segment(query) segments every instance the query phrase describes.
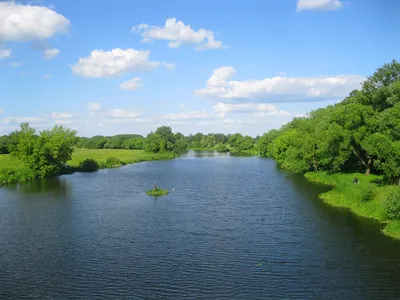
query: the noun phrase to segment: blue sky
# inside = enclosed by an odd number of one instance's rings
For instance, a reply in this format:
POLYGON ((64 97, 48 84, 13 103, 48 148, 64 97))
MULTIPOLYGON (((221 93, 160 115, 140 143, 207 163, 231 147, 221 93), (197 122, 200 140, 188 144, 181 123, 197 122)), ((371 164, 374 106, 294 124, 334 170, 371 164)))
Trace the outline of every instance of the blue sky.
POLYGON ((323 107, 341 100, 379 67, 400 55, 399 24, 400 1, 394 0, 340 0, 190 1, 153 1, 143 2, 123 0, 105 1, 86 1, 36 0, 30 1, 0 1, 0 134, 8 134, 26 120, 39 130, 61 124, 77 130, 79 136, 108 135, 126 133, 146 134, 162 125, 169 125, 176 132, 187 134, 199 132, 239 132, 253 136, 260 135, 316 108, 323 107))

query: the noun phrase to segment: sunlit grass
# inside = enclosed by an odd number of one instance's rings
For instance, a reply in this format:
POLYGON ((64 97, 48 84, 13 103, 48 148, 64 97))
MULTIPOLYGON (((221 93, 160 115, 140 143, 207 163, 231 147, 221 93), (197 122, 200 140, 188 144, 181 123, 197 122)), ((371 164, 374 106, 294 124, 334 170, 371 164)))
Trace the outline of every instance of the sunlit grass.
POLYGON ((170 192, 168 190, 164 190, 159 188, 155 188, 157 189, 154 189, 146 191, 146 193, 147 195, 156 197, 166 195, 170 192))
MULTIPOLYGON (((140 162, 158 160, 171 159, 176 156, 172 153, 167 152, 165 153, 151 153, 140 150, 107 149, 77 149, 73 152, 72 159, 66 163, 71 166, 70 170, 65 170, 67 174, 75 171, 79 171, 79 164, 86 159, 93 159, 98 162, 99 166, 102 168, 107 168, 107 159, 112 158, 116 158, 120 161, 122 165, 140 162)), ((35 175, 25 166, 24 162, 9 154, 2 154, 0 157, 0 185, 13 182, 21 182, 34 179, 35 175)))
POLYGON ((349 208, 354 213, 361 216, 375 219, 384 222, 388 222, 386 227, 384 233, 393 237, 400 238, 400 226, 397 221, 387 221, 385 211, 385 201, 390 191, 399 187, 393 186, 380 186, 374 183, 382 179, 380 176, 372 175, 367 175, 357 173, 347 174, 340 173, 332 174, 328 174, 324 172, 310 172, 305 174, 306 178, 311 181, 318 182, 332 186, 331 190, 320 195, 320 198, 325 202, 332 206, 349 208), (371 201, 364 202, 362 199, 363 192, 369 187, 374 187, 375 195, 371 201), (359 180, 359 185, 352 182, 356 176, 359 180))
POLYGON ((146 161, 165 159, 173 158, 175 156, 171 153, 152 153, 146 152, 142 150, 135 150, 113 149, 76 149, 73 154, 71 160, 66 163, 74 167, 78 167, 80 163, 84 160, 88 158, 96 160, 100 166, 106 166, 106 160, 111 157, 114 157, 118 159, 124 164, 129 164, 146 161))

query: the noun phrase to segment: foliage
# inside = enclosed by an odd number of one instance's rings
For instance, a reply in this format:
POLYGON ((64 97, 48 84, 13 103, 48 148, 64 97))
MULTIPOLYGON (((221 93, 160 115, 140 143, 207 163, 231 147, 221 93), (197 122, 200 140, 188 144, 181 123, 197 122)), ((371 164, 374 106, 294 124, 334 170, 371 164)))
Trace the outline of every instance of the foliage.
POLYGON ((118 158, 114 157, 109 157, 108 159, 107 157, 105 164, 107 168, 118 167, 122 165, 122 163, 118 158))
POLYGON ((51 130, 43 130, 37 136, 35 129, 31 128, 28 123, 22 123, 20 129, 20 130, 12 133, 11 136, 13 140, 13 147, 11 147, 11 153, 23 161, 29 169, 40 177, 44 177, 58 175, 64 164, 70 159, 76 143, 76 132, 61 126, 56 125, 51 130))
POLYGON ((374 200, 376 196, 376 192, 375 187, 371 184, 370 184, 361 189, 361 193, 360 198, 362 202, 368 202, 374 200))
POLYGON ((385 207, 387 219, 392 220, 400 220, 400 188, 397 188, 397 189, 391 192, 388 196, 385 202, 385 207))
POLYGON ((91 158, 90 158, 83 160, 79 165, 80 171, 89 172, 91 172, 96 171, 100 169, 100 167, 99 163, 95 160, 91 158))
MULTIPOLYGON (((312 111, 306 117, 294 119, 280 128, 266 133, 256 142, 261 155, 273 158, 283 167, 302 173, 310 171, 343 172, 363 172, 368 175, 374 172, 383 175, 386 182, 392 184, 400 184, 400 64, 395 61, 380 68, 362 84, 362 89, 353 91, 342 102, 312 111)), ((235 144, 240 137, 239 135, 234 135, 228 140, 235 144)))
POLYGON ((157 187, 157 188, 150 190, 146 191, 146 193, 147 195, 156 197, 166 195, 170 192, 168 190, 164 190, 157 187))

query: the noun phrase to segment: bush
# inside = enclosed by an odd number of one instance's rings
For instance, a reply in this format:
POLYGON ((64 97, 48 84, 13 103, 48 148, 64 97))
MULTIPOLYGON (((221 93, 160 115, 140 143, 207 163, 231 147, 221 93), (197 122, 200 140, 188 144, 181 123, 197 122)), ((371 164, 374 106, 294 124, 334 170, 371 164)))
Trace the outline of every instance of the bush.
POLYGON ((361 190, 361 197, 360 197, 362 202, 368 202, 374 200, 376 197, 376 191, 374 187, 375 186, 369 185, 367 186, 361 190))
POLYGON ((100 167, 97 161, 93 159, 86 159, 80 163, 79 166, 81 170, 81 171, 90 172, 97 171, 100 167))
POLYGON ((114 157, 111 157, 107 158, 107 159, 105 164, 107 168, 118 167, 122 165, 122 163, 118 158, 114 157))
POLYGON ((155 189, 146 191, 146 193, 147 195, 156 197, 166 195, 169 193, 168 190, 165 190, 158 188, 155 189))
POLYGON ((396 189, 396 190, 391 192, 388 196, 385 202, 385 207, 387 219, 392 220, 396 220, 394 219, 400 220, 400 189, 396 189))

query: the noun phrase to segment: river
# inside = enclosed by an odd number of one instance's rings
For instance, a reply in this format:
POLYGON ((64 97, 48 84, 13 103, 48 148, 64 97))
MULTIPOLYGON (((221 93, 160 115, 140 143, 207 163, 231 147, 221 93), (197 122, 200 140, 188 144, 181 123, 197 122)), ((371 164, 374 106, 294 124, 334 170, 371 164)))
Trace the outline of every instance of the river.
POLYGON ((281 171, 272 160, 255 157, 233 157, 228 154, 218 154, 206 152, 192 152, 175 160, 147 162, 90 173, 77 173, 48 180, 40 180, 0 188, 0 299, 259 299, 400 299, 400 243, 379 233, 381 226, 375 222, 354 216, 346 210, 329 207, 318 199, 318 194, 328 189, 308 182, 301 176, 281 171), (170 191, 169 195, 155 199, 144 194, 155 184, 170 191))

